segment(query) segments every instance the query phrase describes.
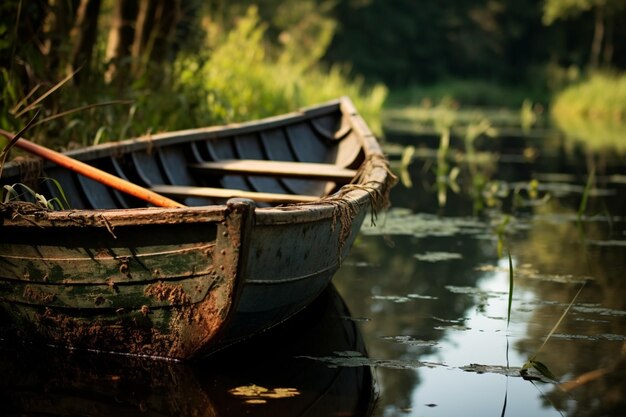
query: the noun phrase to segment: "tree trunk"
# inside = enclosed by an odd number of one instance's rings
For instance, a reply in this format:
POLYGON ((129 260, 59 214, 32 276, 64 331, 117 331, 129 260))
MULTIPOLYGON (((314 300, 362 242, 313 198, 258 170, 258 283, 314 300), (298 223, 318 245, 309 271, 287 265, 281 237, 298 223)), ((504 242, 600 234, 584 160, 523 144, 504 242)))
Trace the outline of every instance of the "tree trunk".
POLYGON ((78 1, 56 0, 49 0, 48 9, 43 25, 43 37, 40 49, 42 54, 46 59, 48 74, 56 79, 59 68, 64 69, 70 61, 70 57, 64 44, 69 39, 78 6, 78 1))
POLYGON ((609 67, 613 59, 614 47, 614 39, 613 41, 614 33, 614 27, 615 19, 612 14, 609 13, 606 24, 606 31, 605 38, 603 56, 603 64, 605 67, 609 67))
POLYGON ((97 34, 97 25, 101 0, 81 0, 76 15, 76 19, 73 27, 70 33, 70 37, 72 45, 72 53, 70 71, 75 71, 82 67, 82 70, 77 73, 74 77, 74 83, 79 84, 81 79, 86 79, 91 69, 90 65, 97 34))
POLYGON ((598 68, 601 54, 605 28, 604 23, 604 7, 598 6, 596 9, 595 17, 594 34, 590 54, 590 68, 594 69, 598 68))
POLYGON ((141 0, 137 17, 135 35, 132 48, 133 66, 132 72, 135 77, 139 77, 146 71, 148 63, 160 63, 164 61, 168 54, 172 46, 171 37, 180 16, 180 0, 141 0))
POLYGON ((137 15, 137 2, 134 0, 116 0, 111 18, 111 26, 108 37, 106 53, 105 57, 109 67, 105 73, 105 80, 108 84, 114 81, 123 79, 123 75, 128 64, 125 60, 129 58, 131 53, 131 47, 133 43, 134 33, 134 29, 133 24, 137 15))
POLYGON ((135 77, 138 77, 144 70, 145 65, 148 60, 147 51, 149 39, 154 29, 156 2, 155 0, 140 0, 139 5, 139 10, 137 16, 135 27, 135 34, 131 50, 132 60, 132 72, 135 77))
POLYGON ((157 6, 155 12, 155 19, 158 24, 158 31, 153 34, 151 41, 152 44, 150 58, 152 62, 161 63, 166 59, 172 50, 173 43, 173 37, 175 33, 176 26, 181 16, 180 0, 157 0, 157 6))

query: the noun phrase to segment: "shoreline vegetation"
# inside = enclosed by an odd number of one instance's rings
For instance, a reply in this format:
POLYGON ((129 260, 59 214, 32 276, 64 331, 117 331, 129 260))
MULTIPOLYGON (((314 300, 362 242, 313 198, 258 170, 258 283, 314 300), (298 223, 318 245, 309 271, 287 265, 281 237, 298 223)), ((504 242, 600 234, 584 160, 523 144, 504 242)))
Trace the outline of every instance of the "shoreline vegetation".
POLYGON ((555 96, 551 108, 551 118, 555 126, 569 137, 581 142, 592 149, 612 148, 620 152, 626 152, 626 74, 612 73, 595 73, 585 80, 566 88, 555 96))
MULTIPOLYGON (((382 135, 382 123, 403 123, 404 129, 418 127, 422 120, 436 119, 453 112, 455 121, 473 123, 477 113, 497 126, 522 130, 556 127, 567 135, 597 146, 625 148, 626 114, 626 69, 619 28, 599 40, 605 50, 601 58, 586 49, 591 31, 581 34, 571 51, 562 42, 561 35, 579 32, 579 22, 598 23, 581 10, 560 9, 557 1, 547 1, 545 10, 533 3, 518 6, 529 13, 520 16, 510 4, 496 0, 500 8, 479 8, 482 14, 473 16, 464 5, 444 10, 433 0, 418 6, 435 16, 456 18, 427 20, 445 33, 449 21, 462 22, 454 37, 421 42, 422 33, 409 30, 427 16, 421 12, 399 21, 397 14, 401 4, 375 1, 358 7, 344 0, 259 1, 257 6, 238 0, 225 5, 220 2, 150 0, 137 9, 137 3, 118 0, 80 0, 86 7, 72 8, 68 2, 10 0, 2 4, 0 22, 0 129, 18 132, 37 111, 41 113, 25 136, 54 149, 68 149, 164 131, 238 122, 279 114, 348 94, 376 134, 382 135), (393 36, 370 39, 358 29, 374 15, 393 36), (522 41, 535 42, 540 41, 542 53, 523 62, 512 47, 522 41), (522 31, 516 34, 505 32, 512 18, 522 31), (173 14, 164 21, 163 8, 170 7, 173 14), (597 68, 615 68, 613 72, 598 72, 597 68), (540 56, 560 56, 548 62, 540 56)), ((626 13, 619 1, 608 0, 612 15, 606 15, 606 25, 626 13)))
POLYGON ((468 125, 479 115, 485 117, 504 133, 509 130, 528 133, 530 129, 553 129, 593 150, 610 148, 622 152, 626 151, 626 87, 626 73, 610 72, 594 72, 589 76, 567 83, 559 90, 551 94, 518 86, 512 87, 494 84, 479 80, 453 80, 426 86, 412 86, 401 91, 391 91, 383 109, 383 124, 394 131, 432 132, 435 121, 445 113, 454 113, 455 124, 468 125))
MULTIPOLYGON (((7 44, 0 44, 0 51, 11 56, 11 65, 0 65, 0 128, 17 133, 36 110, 40 111, 38 122, 24 135, 34 141, 56 149, 70 149, 164 131, 240 122, 285 113, 333 99, 343 95, 349 96, 378 135, 382 130, 375 122, 387 96, 387 89, 382 83, 366 84, 363 78, 350 76, 346 66, 322 64, 321 59, 332 37, 333 27, 318 16, 305 23, 308 27, 286 27, 281 42, 268 42, 269 24, 263 20, 258 7, 250 6, 231 21, 201 21, 193 36, 199 50, 171 49, 165 51, 174 55, 168 63, 149 62, 150 51, 138 55, 139 61, 130 56, 116 60, 104 58, 111 44, 106 35, 115 25, 104 20, 94 43, 91 60, 72 71, 64 59, 64 50, 73 45, 71 37, 56 51, 43 52, 18 45, 17 52, 7 44), (304 53, 298 43, 309 43, 316 46, 304 53)), ((30 23, 22 11, 15 18, 18 23, 30 23)), ((19 39, 18 30, 4 32, 5 36, 19 39)), ((109 20, 113 18, 109 12, 102 12, 109 20)), ((19 4, 25 8, 34 7, 29 3, 19 4)), ((8 143, 0 138, 0 148, 8 143)))

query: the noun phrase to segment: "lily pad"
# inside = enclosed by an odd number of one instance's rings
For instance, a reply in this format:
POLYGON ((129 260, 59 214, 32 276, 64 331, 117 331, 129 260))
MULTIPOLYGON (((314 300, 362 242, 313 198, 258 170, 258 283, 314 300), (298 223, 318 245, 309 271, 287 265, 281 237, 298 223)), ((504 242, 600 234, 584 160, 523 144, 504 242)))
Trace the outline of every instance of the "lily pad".
POLYGON ((458 259, 462 259, 462 255, 458 253, 444 252, 427 252, 420 254, 415 254, 414 257, 420 261, 433 262, 438 262, 458 259))

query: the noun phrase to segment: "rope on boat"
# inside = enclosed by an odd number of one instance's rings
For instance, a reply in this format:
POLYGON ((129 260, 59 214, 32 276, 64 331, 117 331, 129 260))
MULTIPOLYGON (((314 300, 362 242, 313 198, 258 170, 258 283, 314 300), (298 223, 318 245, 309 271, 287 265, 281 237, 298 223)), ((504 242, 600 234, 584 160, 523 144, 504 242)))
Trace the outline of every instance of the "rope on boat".
POLYGON ((360 206, 358 201, 345 198, 346 194, 356 190, 368 192, 371 211, 371 221, 374 226, 378 213, 386 209, 390 206, 389 194, 392 187, 397 183, 398 179, 390 170, 388 161, 383 154, 370 154, 359 169, 352 182, 344 186, 336 193, 317 202, 294 204, 299 206, 327 204, 333 206, 333 214, 331 226, 332 232, 340 223, 338 257, 340 262, 345 243, 351 233, 353 220, 359 212, 360 206), (370 175, 376 169, 384 170, 384 181, 370 180, 361 184, 359 182, 370 175))

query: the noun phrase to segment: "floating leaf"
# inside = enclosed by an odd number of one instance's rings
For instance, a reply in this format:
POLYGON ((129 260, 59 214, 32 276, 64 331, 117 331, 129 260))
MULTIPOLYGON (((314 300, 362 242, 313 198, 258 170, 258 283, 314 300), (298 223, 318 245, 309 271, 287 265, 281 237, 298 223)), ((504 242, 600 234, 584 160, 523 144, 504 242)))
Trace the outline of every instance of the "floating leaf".
POLYGON ((427 252, 420 254, 415 254, 414 257, 420 261, 433 262, 447 261, 449 260, 462 259, 462 255, 458 253, 444 252, 427 252))
POLYGON ((246 398, 246 403, 253 404, 263 404, 267 402, 267 399, 275 399, 288 398, 300 395, 300 392, 294 388, 277 388, 271 389, 253 384, 252 385, 240 386, 229 390, 229 394, 246 398))

